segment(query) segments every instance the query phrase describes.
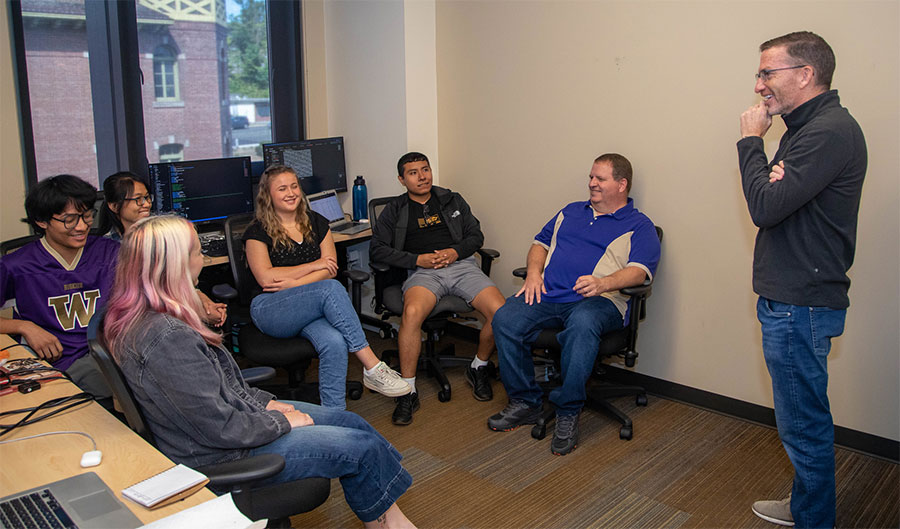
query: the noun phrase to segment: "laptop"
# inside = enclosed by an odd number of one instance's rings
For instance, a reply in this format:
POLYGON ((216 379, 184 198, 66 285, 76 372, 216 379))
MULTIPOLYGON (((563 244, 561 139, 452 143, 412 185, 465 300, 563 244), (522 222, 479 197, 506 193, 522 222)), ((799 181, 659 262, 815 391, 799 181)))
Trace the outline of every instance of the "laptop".
POLYGON ((133 529, 143 525, 141 521, 118 499, 110 488, 93 472, 88 472, 52 483, 14 494, 0 499, 0 526, 8 528, 47 527, 58 527, 88 529, 118 528, 133 529))
POLYGON ((324 217, 328 220, 331 231, 335 233, 341 233, 347 235, 355 234, 370 228, 370 224, 361 222, 352 221, 346 219, 344 213, 337 196, 336 191, 329 190, 307 196, 311 209, 324 217))

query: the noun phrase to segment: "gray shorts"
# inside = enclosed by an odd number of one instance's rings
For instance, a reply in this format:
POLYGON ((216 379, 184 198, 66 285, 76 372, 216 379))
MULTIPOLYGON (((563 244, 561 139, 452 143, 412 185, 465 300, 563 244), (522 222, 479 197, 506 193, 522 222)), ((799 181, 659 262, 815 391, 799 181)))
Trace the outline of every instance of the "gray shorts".
POLYGON ((65 372, 72 378, 72 382, 76 385, 83 391, 93 394, 97 399, 111 397, 112 393, 97 363, 90 354, 85 354, 71 365, 65 372))
POLYGON ((445 268, 437 269, 418 269, 411 274, 402 286, 404 294, 410 287, 417 286, 425 287, 435 295, 438 301, 446 295, 455 295, 470 303, 483 289, 496 286, 482 271, 474 257, 470 257, 455 262, 445 268))

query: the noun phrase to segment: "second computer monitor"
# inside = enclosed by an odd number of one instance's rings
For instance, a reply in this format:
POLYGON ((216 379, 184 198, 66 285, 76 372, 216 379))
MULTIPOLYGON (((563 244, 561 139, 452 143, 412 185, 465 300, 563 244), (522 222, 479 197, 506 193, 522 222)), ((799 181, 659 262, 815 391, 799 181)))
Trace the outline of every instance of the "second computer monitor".
POLYGON ((232 214, 252 212, 254 201, 252 193, 250 157, 233 157, 228 158, 157 163, 149 165, 151 190, 154 196, 154 209, 156 213, 174 213, 185 217, 194 222, 204 222, 221 220, 232 214))
POLYGON ((263 154, 265 166, 283 165, 293 168, 297 173, 304 193, 308 195, 327 190, 347 191, 347 184, 343 137, 317 139, 292 142, 267 144, 263 144, 263 154))

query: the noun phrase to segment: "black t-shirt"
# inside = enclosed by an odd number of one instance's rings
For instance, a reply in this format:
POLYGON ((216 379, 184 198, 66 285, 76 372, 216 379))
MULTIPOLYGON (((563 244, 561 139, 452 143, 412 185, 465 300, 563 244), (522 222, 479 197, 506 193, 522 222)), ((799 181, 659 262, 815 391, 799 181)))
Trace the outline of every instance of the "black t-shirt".
POLYGON ((433 194, 430 199, 423 205, 407 197, 409 214, 406 239, 404 245, 405 250, 414 254, 420 254, 429 253, 437 250, 449 248, 453 243, 448 227, 440 215, 440 204, 433 194))
POLYGON ((299 243, 295 241, 288 247, 281 246, 275 247, 272 239, 266 232, 259 222, 255 220, 246 228, 242 238, 244 242, 250 239, 261 241, 267 245, 270 259, 272 266, 294 266, 315 261, 321 257, 320 244, 327 234, 329 227, 328 222, 323 216, 313 211, 309 211, 313 242, 305 241, 299 243))

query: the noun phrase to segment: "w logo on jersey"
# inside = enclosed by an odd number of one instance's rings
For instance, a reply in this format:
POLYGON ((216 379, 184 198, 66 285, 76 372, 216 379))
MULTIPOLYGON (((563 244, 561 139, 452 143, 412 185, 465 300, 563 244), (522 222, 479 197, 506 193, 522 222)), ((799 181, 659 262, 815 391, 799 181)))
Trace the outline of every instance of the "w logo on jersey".
POLYGON ((74 330, 76 319, 80 328, 86 328, 95 311, 97 301, 100 297, 100 289, 90 290, 91 291, 78 292, 68 295, 59 296, 48 298, 48 306, 52 307, 56 315, 57 320, 63 330, 69 331, 74 330))

